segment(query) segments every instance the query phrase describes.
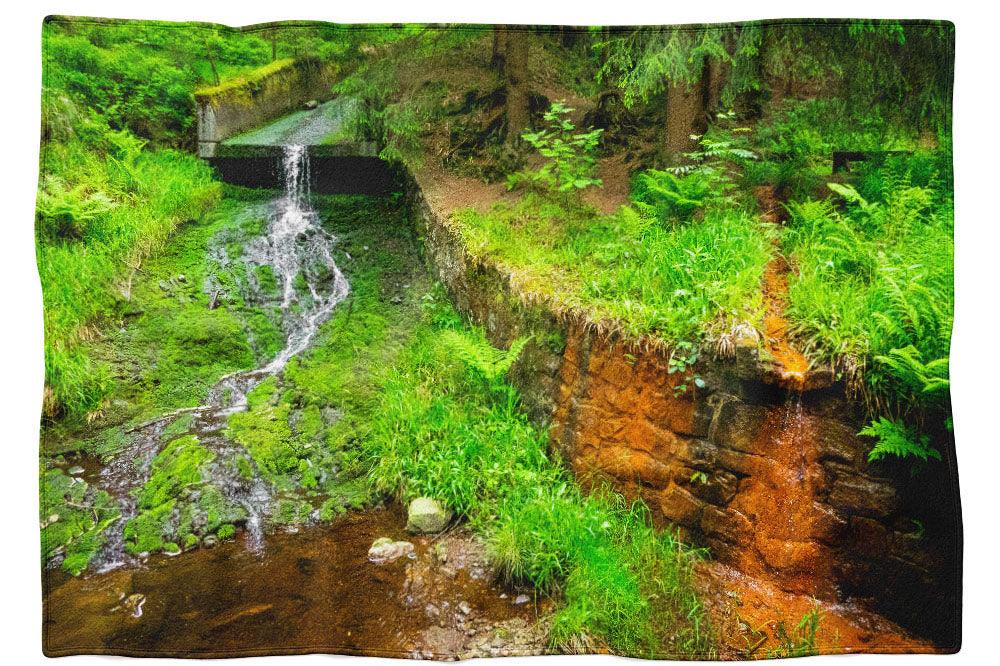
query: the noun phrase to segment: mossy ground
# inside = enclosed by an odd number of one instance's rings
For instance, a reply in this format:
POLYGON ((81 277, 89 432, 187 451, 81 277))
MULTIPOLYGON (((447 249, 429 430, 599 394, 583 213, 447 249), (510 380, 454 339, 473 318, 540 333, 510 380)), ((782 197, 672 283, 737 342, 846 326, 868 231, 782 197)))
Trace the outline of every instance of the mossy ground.
POLYGON ((418 318, 420 298, 429 287, 404 210, 392 202, 361 197, 318 197, 316 202, 326 228, 339 238, 334 255, 350 281, 351 292, 321 329, 314 347, 290 362, 282 376, 268 379, 248 394, 248 411, 230 416, 228 435, 247 449, 261 474, 280 496, 270 519, 277 524, 306 522, 317 509, 321 520, 328 520, 347 509, 363 506, 372 499, 367 486, 357 480, 359 470, 355 442, 364 437, 381 377, 412 334, 418 318))
POLYGON ((96 489, 80 478, 71 476, 58 468, 43 468, 40 480, 42 500, 40 504, 41 550, 43 563, 61 555, 63 570, 75 575, 84 570, 105 541, 105 530, 121 516, 118 505, 106 492, 96 489))

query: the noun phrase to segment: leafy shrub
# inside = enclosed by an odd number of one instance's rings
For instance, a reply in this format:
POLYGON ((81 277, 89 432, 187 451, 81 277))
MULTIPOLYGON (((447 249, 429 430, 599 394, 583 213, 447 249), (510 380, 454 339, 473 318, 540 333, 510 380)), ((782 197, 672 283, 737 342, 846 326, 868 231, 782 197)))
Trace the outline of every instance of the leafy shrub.
POLYGON ((573 110, 560 102, 554 102, 543 115, 548 127, 537 132, 526 132, 521 136, 548 160, 541 168, 511 175, 507 180, 510 189, 523 182, 535 183, 552 192, 565 193, 601 185, 602 181, 594 175, 597 163, 596 153, 603 129, 597 129, 586 132, 578 132, 575 125, 565 117, 573 110))

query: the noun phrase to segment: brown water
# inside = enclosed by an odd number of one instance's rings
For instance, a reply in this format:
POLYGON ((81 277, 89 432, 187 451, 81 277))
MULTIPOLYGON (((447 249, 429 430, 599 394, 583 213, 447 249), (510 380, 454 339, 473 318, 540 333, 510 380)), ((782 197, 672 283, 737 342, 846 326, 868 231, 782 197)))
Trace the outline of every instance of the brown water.
POLYGON ((537 616, 547 610, 495 584, 479 545, 468 535, 460 533, 439 538, 411 537, 402 530, 406 517, 398 507, 348 515, 331 525, 268 536, 265 553, 255 555, 239 540, 170 557, 154 556, 139 568, 120 568, 107 573, 77 578, 49 571, 44 610, 44 650, 48 656, 82 653, 207 657, 313 652, 443 658, 539 653, 544 646, 537 616), (379 565, 368 561, 367 552, 373 540, 383 536, 413 541, 416 557, 379 565))

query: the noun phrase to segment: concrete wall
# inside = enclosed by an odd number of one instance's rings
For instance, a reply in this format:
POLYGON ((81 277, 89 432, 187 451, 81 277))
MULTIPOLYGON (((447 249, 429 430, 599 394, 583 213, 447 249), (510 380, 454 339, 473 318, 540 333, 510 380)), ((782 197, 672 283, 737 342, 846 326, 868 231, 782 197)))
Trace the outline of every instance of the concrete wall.
POLYGON ((609 482, 629 497, 642 498, 662 525, 678 525, 686 539, 710 547, 713 556, 747 575, 772 581, 785 589, 829 600, 872 597, 878 610, 905 625, 950 644, 957 630, 961 541, 953 441, 940 441, 946 460, 928 469, 918 484, 912 481, 909 465, 870 465, 865 457, 872 444, 857 435, 864 421, 860 408, 828 374, 808 377, 802 393, 784 389, 770 366, 759 359, 755 347, 739 347, 734 358, 700 361, 696 368, 706 385, 677 391, 679 376, 668 371, 669 352, 654 344, 614 339, 581 319, 559 318, 543 305, 511 291, 509 277, 497 266, 471 260, 444 211, 437 210, 423 197, 418 175, 412 186, 413 205, 431 266, 461 313, 485 328, 493 343, 504 347, 520 335, 534 336, 511 373, 533 418, 551 425, 552 443, 584 484, 609 482), (936 613, 924 612, 932 602, 936 613))
POLYGON ((289 60, 271 64, 247 75, 213 88, 195 92, 198 123, 198 155, 207 159, 215 155, 218 144, 226 139, 264 124, 301 107, 306 102, 313 99, 323 101, 333 97, 332 87, 338 80, 339 66, 308 59, 295 61, 289 60))

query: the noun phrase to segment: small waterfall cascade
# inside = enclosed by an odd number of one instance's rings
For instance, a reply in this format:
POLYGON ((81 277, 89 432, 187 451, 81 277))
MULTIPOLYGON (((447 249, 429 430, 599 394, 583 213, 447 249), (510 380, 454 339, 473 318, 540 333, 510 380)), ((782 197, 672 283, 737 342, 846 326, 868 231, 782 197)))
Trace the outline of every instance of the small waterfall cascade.
POLYGON ((167 442, 161 438, 165 425, 172 419, 189 413, 193 418, 187 432, 197 436, 200 443, 216 455, 211 467, 211 482, 231 502, 246 509, 245 542, 250 551, 262 552, 266 519, 272 500, 272 489, 255 471, 252 480, 244 479, 235 474, 233 459, 247 455, 243 448, 225 436, 228 416, 246 409, 248 393, 267 378, 281 372, 292 358, 308 348, 322 324, 349 292, 349 285, 330 252, 338 238, 322 227, 320 218, 311 203, 309 155, 304 145, 285 145, 281 159, 284 187, 283 194, 268 204, 268 232, 246 244, 242 259, 249 267, 268 266, 273 272, 280 288, 279 301, 285 344, 275 357, 261 367, 224 376, 210 391, 205 403, 197 407, 179 410, 132 429, 131 444, 103 467, 98 484, 118 499, 122 509, 122 520, 108 531, 109 537, 95 564, 95 570, 105 571, 125 565, 134 559, 126 553, 122 536, 123 525, 137 514, 136 492, 149 477, 152 460, 167 442))

